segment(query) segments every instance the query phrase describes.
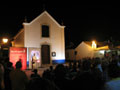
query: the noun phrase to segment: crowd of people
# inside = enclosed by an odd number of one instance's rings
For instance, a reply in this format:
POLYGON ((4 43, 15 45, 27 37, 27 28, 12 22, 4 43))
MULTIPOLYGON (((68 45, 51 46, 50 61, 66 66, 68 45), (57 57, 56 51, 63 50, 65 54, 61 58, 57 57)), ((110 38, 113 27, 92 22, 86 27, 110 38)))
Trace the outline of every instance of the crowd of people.
POLYGON ((87 58, 80 60, 75 61, 75 60, 67 62, 67 64, 57 64, 55 68, 52 66, 51 66, 43 72, 42 76, 39 75, 37 69, 34 69, 32 74, 30 80, 28 78, 25 72, 21 70, 22 64, 19 60, 16 64, 16 68, 14 69, 11 62, 7 62, 5 63, 0 60, 0 90, 67 90, 71 89, 76 90, 120 90, 120 58, 116 57, 115 57, 110 60, 97 58, 91 58, 93 59, 87 58))

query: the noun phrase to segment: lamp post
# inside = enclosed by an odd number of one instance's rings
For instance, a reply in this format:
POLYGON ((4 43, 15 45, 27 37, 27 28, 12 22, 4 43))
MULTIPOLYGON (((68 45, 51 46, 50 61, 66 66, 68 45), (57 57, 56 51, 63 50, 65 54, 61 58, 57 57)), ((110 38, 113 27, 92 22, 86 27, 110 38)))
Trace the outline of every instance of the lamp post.
POLYGON ((8 39, 6 38, 4 38, 2 39, 3 43, 7 43, 8 41, 8 39))
POLYGON ((2 38, 2 40, 0 42, 0 57, 3 57, 4 52, 8 52, 8 44, 7 46, 8 42, 8 38, 2 38))

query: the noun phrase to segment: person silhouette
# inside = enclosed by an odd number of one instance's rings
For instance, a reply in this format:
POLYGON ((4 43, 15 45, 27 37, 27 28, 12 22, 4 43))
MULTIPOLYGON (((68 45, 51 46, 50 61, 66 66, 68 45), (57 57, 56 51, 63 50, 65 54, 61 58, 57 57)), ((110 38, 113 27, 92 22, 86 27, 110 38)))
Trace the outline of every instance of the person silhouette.
POLYGON ((25 90, 26 86, 28 82, 28 78, 25 72, 21 70, 22 66, 22 64, 19 60, 18 63, 17 61, 15 67, 16 65, 16 69, 11 71, 10 73, 10 77, 12 88, 12 90, 25 90))
POLYGON ((32 59, 32 69, 36 67, 35 65, 36 65, 37 58, 35 53, 34 52, 32 59))

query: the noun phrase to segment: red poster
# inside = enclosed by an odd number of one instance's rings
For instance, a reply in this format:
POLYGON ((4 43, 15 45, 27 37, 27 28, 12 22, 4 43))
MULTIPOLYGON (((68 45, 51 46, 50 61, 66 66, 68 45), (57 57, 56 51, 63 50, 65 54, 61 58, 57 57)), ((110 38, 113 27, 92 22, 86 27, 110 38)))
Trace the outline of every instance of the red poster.
POLYGON ((20 48, 14 47, 10 47, 10 54, 9 52, 10 57, 10 61, 11 63, 12 61, 14 68, 17 61, 21 61, 22 63, 22 70, 25 70, 27 67, 27 48, 20 48))

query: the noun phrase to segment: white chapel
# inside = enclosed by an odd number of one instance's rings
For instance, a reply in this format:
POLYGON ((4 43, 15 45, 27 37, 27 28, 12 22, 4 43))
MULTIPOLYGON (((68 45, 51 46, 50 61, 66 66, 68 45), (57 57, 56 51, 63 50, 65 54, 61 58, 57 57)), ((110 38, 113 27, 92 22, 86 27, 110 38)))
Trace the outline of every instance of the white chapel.
POLYGON ((12 47, 23 47, 27 48, 27 64, 28 62, 30 69, 31 67, 31 62, 30 57, 31 59, 30 53, 29 55, 30 50, 39 50, 40 54, 40 65, 43 64, 61 63, 63 63, 65 62, 65 45, 64 30, 65 26, 60 25, 47 11, 42 12, 38 17, 35 18, 35 19, 28 23, 24 22, 23 24, 23 28, 19 31, 14 38, 13 42, 12 43, 12 47))

